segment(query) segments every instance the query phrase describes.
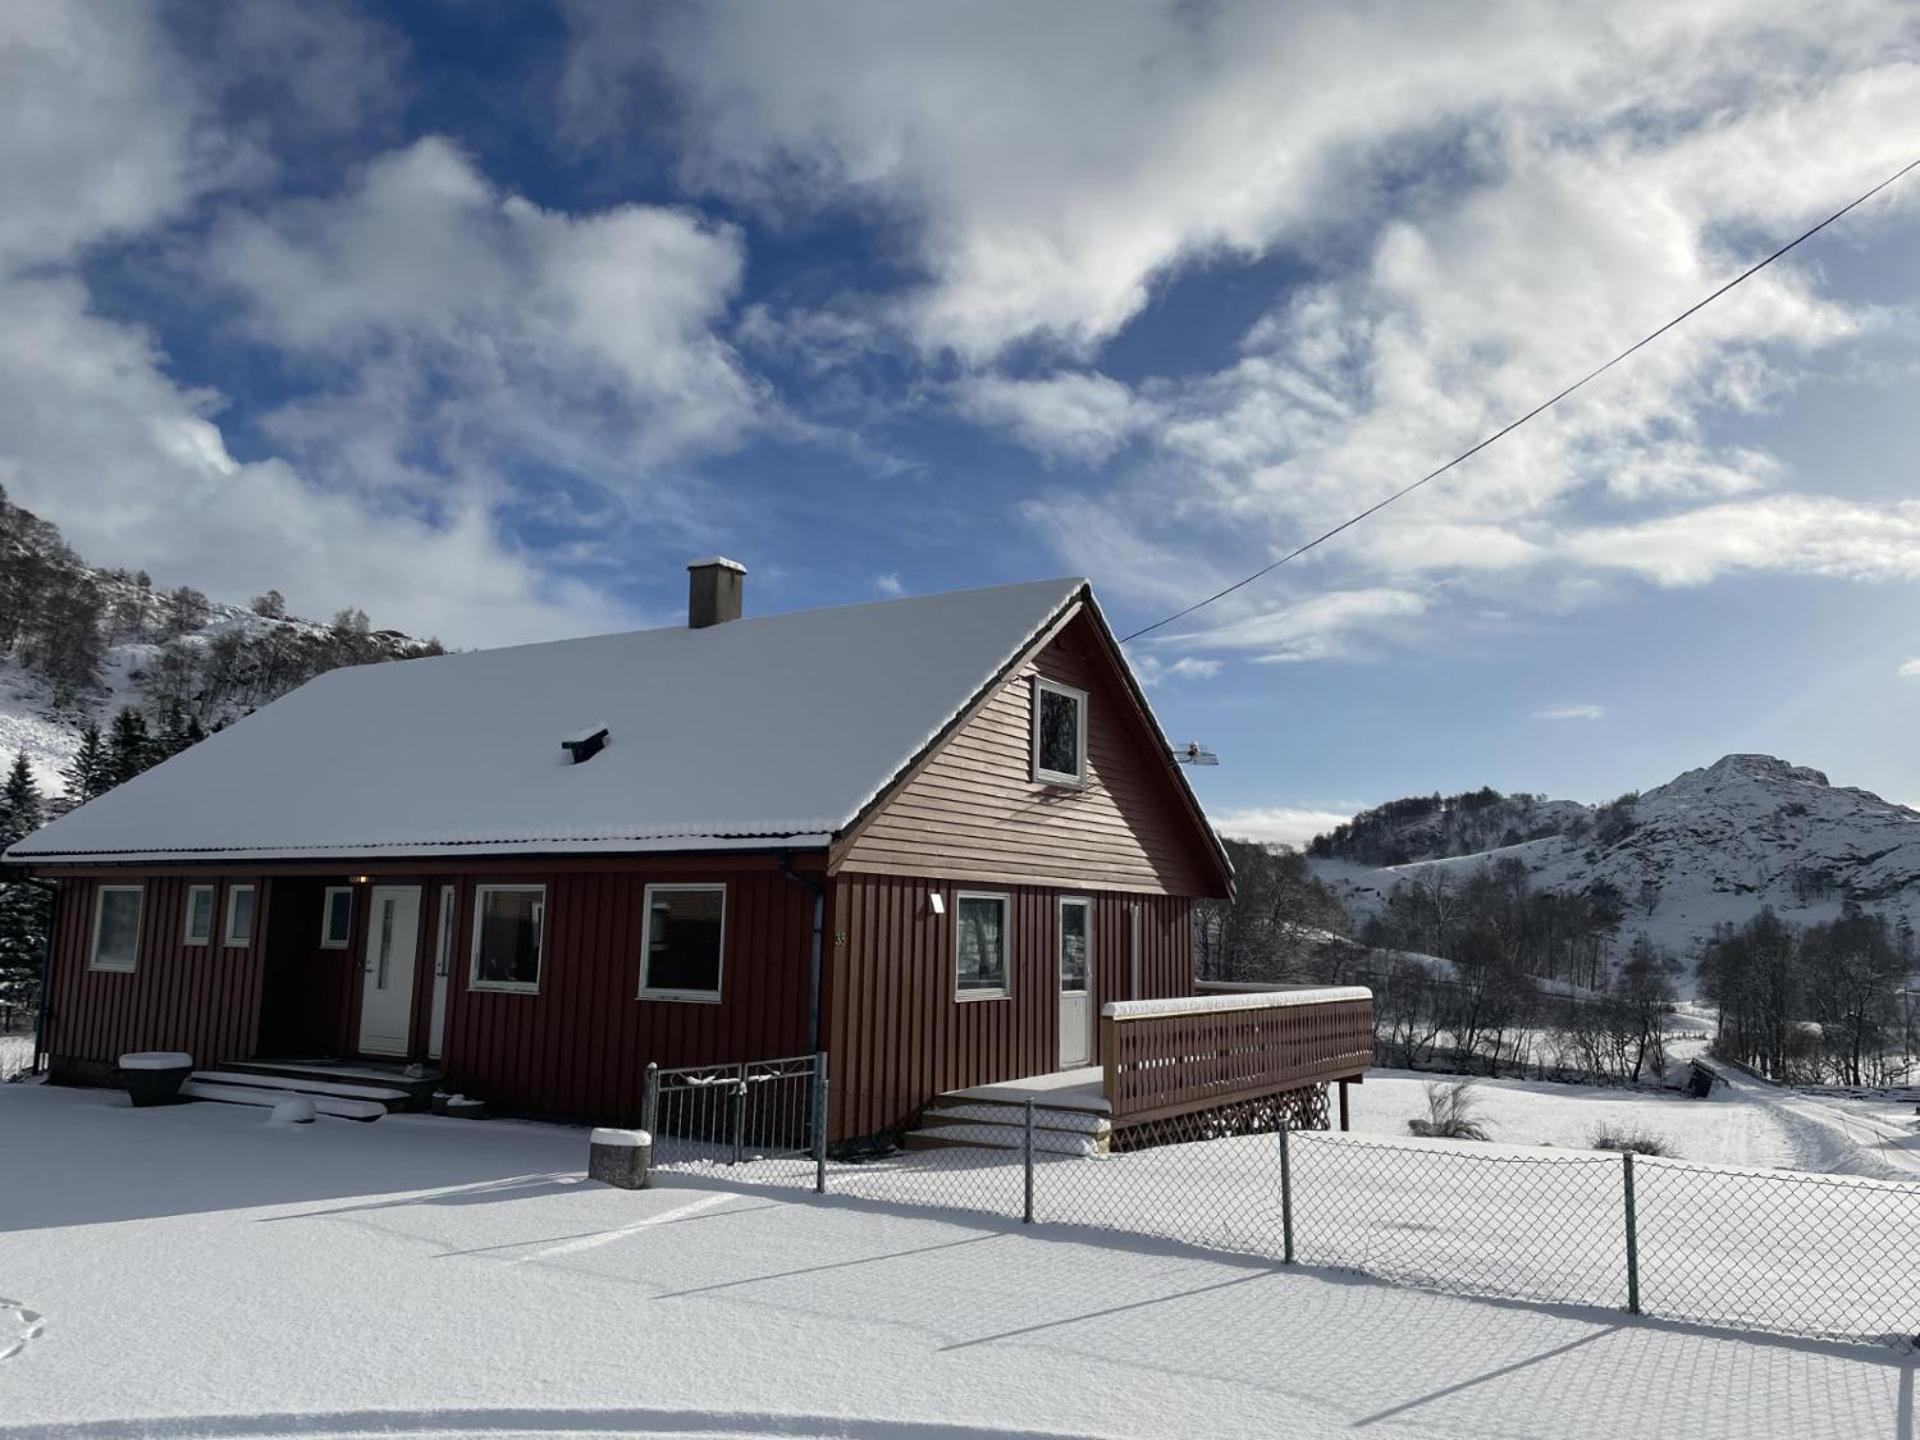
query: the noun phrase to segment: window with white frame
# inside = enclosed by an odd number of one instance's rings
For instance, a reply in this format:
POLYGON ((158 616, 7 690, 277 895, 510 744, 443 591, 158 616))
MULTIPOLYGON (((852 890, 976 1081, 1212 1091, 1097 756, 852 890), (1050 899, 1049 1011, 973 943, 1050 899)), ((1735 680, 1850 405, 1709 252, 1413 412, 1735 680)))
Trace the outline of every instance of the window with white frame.
POLYGON ((639 997, 647 998, 717 1003, 721 998, 724 945, 726 887, 722 884, 663 884, 647 886, 644 893, 645 916, 639 997))
POLYGON ((1033 685, 1032 753, 1035 780, 1047 783, 1067 785, 1085 784, 1086 774, 1087 694, 1083 691, 1037 676, 1033 685))
POLYGON ((1008 994, 1008 900, 1005 895, 961 892, 957 895, 954 910, 954 947, 956 971, 956 997, 961 1000, 1005 998, 1008 994))
POLYGON ((203 946, 211 943, 215 906, 215 887, 211 885, 194 885, 189 888, 185 909, 183 944, 191 946, 203 946))
POLYGON ((237 885, 229 888, 227 901, 224 945, 231 947, 243 947, 251 945, 254 933, 255 915, 255 888, 250 885, 237 885))
POLYGON ((130 972, 135 969, 138 955, 143 897, 143 887, 102 885, 96 892, 93 937, 90 965, 94 970, 130 972))
POLYGON ((347 949, 350 941, 354 891, 351 886, 341 887, 327 887, 324 893, 319 947, 323 949, 347 949))
POLYGON ((540 885, 482 885, 476 888, 470 982, 472 989, 535 993, 539 988, 544 926, 545 887, 540 885))

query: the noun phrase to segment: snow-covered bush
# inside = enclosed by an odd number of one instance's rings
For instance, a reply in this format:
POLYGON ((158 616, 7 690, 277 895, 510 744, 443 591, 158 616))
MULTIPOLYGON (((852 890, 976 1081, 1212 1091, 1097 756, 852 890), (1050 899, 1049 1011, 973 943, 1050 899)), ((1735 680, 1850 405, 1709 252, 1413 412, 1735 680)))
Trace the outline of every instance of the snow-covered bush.
POLYGON ((1587 1140, 1592 1149, 1616 1151, 1652 1156, 1669 1156, 1673 1154, 1671 1143, 1664 1137, 1636 1126, 1621 1125, 1613 1122, 1600 1122, 1589 1129, 1587 1140))
POLYGON ((1429 1112, 1428 1117, 1416 1117, 1408 1121, 1409 1128, 1415 1136, 1486 1141, 1489 1137, 1487 1127, 1476 1118, 1479 1098, 1472 1081, 1463 1080, 1454 1082, 1433 1082, 1424 1086, 1429 1112))

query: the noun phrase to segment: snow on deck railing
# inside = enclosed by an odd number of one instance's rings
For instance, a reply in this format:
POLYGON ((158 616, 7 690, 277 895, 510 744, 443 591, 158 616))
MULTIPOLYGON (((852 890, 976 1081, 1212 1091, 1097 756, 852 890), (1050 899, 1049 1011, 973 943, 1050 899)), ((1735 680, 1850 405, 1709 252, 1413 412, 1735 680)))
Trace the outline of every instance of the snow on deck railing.
POLYGON ((1308 987, 1267 989, 1154 999, 1108 1002, 1102 1009, 1102 1016, 1117 1020, 1223 1011, 1245 1010, 1373 999, 1371 989, 1359 986, 1335 987, 1308 987))

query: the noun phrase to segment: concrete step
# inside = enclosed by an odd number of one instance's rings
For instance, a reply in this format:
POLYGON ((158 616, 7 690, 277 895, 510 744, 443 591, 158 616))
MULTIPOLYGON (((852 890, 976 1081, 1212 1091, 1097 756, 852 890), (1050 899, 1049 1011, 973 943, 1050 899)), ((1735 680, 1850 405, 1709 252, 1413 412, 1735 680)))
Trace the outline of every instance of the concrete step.
POLYGON ((270 1076, 305 1082, 370 1086, 403 1092, 411 1100, 406 1109, 424 1111, 430 1108, 433 1093, 445 1087, 444 1076, 436 1069, 429 1069, 419 1076, 406 1076, 401 1068, 349 1062, 288 1060, 275 1059, 226 1062, 221 1068, 229 1072, 255 1076, 270 1076))
MULTIPOLYGON (((1024 1147, 1023 1127, 948 1119, 924 1124, 903 1137, 904 1147, 909 1150, 965 1148, 1021 1153, 1024 1147)), ((1049 1155, 1081 1155, 1104 1154, 1108 1148, 1107 1134, 1042 1129, 1036 1124, 1033 1141, 1035 1153, 1049 1155)))
POLYGON ((194 1071, 189 1080, 207 1084, 276 1091, 286 1095, 301 1094, 316 1098, 324 1097, 367 1101, 380 1104, 389 1112, 411 1109, 414 1097, 408 1091, 385 1086, 302 1079, 230 1070, 194 1071))
MULTIPOLYGON (((922 1116, 922 1125, 955 1122, 1008 1125, 1019 1128, 1024 1126, 1024 1106, 999 1102, 971 1100, 959 1097, 937 1097, 925 1107, 922 1116)), ((1105 1113, 1079 1109, 1054 1109, 1036 1105, 1034 1111, 1035 1130, 1051 1130, 1078 1134, 1105 1135, 1111 1132, 1111 1121, 1105 1113)))
MULTIPOLYGON (((180 1096, 189 1099, 247 1105, 269 1109, 287 1099, 301 1096, 303 1092, 190 1079, 181 1085, 180 1096)), ((388 1112, 386 1105, 375 1101, 320 1095, 304 1095, 312 1102, 317 1113, 339 1118, 370 1122, 384 1117, 388 1112)))

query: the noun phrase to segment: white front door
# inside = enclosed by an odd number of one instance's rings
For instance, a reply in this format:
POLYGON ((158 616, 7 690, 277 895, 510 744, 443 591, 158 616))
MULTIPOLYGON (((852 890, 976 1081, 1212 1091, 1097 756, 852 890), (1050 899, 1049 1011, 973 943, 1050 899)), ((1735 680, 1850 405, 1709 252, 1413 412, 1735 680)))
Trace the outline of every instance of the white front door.
POLYGON ((404 1057, 408 1053, 421 891, 418 886, 376 886, 371 889, 366 941, 359 1047, 361 1053, 404 1057))
POLYGON ((455 886, 446 885, 441 888, 435 956, 428 1050, 429 1058, 437 1060, 442 1057, 455 913, 455 886))
POLYGON ((1081 898, 1063 898, 1059 903, 1058 952, 1059 997, 1059 1069, 1072 1069, 1092 1064, 1093 1009, 1091 991, 1091 901, 1081 898))

